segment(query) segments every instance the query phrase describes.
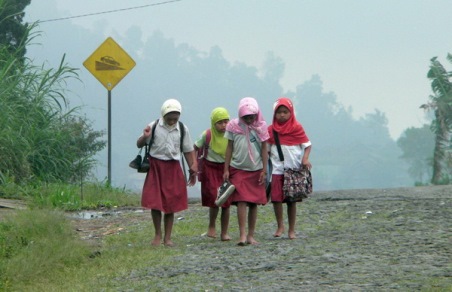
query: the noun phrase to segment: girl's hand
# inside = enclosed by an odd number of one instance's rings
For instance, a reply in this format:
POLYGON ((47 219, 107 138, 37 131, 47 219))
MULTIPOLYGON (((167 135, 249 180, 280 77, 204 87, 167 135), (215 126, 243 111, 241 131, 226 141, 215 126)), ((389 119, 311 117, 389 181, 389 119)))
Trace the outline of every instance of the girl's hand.
POLYGON ((148 124, 145 129, 144 127, 143 134, 143 135, 146 139, 147 138, 151 136, 151 128, 148 124))
POLYGON ((307 159, 303 159, 302 162, 302 166, 306 167, 308 170, 311 170, 312 166, 309 160, 307 159))
POLYGON ((194 172, 190 172, 189 180, 188 180, 187 184, 188 186, 192 186, 195 185, 196 181, 196 173, 194 172))
POLYGON ((223 181, 229 181, 229 171, 224 171, 223 177, 223 181))
POLYGON ((263 171, 261 171, 258 182, 259 186, 260 185, 264 184, 266 181, 266 177, 267 173, 263 171))

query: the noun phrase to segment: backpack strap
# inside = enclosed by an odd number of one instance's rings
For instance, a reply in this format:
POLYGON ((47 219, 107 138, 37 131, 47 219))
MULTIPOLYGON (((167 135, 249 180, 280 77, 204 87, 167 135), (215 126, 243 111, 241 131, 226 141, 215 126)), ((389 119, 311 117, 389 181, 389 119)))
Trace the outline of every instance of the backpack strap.
POLYGON ((185 135, 185 128, 184 124, 180 121, 178 121, 179 125, 180 133, 180 148, 182 164, 182 170, 183 168, 184 176, 185 180, 187 180, 187 177, 185 163, 183 151, 183 142, 185 135))
POLYGON ((183 142, 185 134, 185 127, 183 123, 179 121, 178 124, 179 122, 180 136, 180 150, 182 154, 183 152, 183 142))
POLYGON ((273 132, 275 143, 277 147, 278 154, 280 161, 284 162, 284 158, 283 154, 279 140, 279 138, 278 134, 274 129, 273 132))
MULTIPOLYGON (((159 119, 157 119, 153 125, 151 131, 151 138, 149 144, 146 144, 147 149, 146 152, 148 153, 154 141, 155 131, 157 125, 159 121, 159 119)), ((183 142, 185 135, 185 128, 183 123, 179 121, 179 125, 181 133, 180 142, 180 150, 182 154, 183 152, 183 142)))
POLYGON ((206 134, 204 146, 203 157, 206 158, 207 156, 210 143, 211 139, 211 130, 210 128, 206 130, 206 134))
POLYGON ((154 123, 151 129, 151 138, 149 144, 145 144, 145 154, 148 154, 149 156, 150 149, 154 141, 155 131, 157 125, 159 120, 157 119, 154 123))

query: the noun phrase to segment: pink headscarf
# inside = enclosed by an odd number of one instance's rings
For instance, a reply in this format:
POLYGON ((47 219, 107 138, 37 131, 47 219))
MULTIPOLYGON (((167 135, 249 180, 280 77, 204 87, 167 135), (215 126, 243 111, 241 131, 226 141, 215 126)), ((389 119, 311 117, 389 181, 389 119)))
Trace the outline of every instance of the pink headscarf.
POLYGON ((254 98, 250 97, 246 97, 240 100, 238 110, 239 118, 232 119, 226 126, 226 131, 233 132, 231 133, 246 135, 248 143, 248 151, 252 159, 251 151, 251 147, 249 135, 250 135, 250 130, 254 130, 257 134, 261 143, 269 139, 269 135, 266 122, 263 118, 257 102, 254 98), (252 124, 248 125, 244 122, 243 117, 247 115, 257 115, 257 117, 252 124))

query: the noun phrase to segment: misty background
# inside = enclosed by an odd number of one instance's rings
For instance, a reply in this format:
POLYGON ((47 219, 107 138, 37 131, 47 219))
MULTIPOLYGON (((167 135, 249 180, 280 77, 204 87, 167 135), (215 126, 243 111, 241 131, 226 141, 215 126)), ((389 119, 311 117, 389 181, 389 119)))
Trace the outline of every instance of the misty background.
MULTIPOLYGON (((74 80, 67 85, 70 106, 83 106, 82 112, 92 121, 94 130, 107 130, 107 90, 81 65, 107 37, 111 36, 136 62, 136 66, 112 91, 112 185, 139 191, 145 177, 127 166, 138 151, 135 144, 145 125, 159 117, 161 104, 168 98, 177 98, 182 104, 181 121, 188 126, 194 140, 210 125, 210 111, 220 105, 228 109, 232 118, 237 117, 237 104, 242 97, 251 96, 257 98, 267 124, 272 122, 272 104, 280 95, 294 99, 297 118, 303 125, 314 146, 310 155, 315 190, 394 187, 414 185, 414 179, 408 175, 408 167, 400 157, 402 153, 396 142, 405 129, 430 122, 419 106, 427 100, 431 90, 427 74, 430 57, 445 58, 452 41, 443 39, 444 29, 452 10, 447 1, 396 1, 238 1, 133 1, 41 0, 32 2, 25 10, 27 22, 41 21, 38 29, 42 33, 27 50, 27 57, 48 67, 56 67, 64 56, 68 65, 79 68, 80 81, 74 80), (155 5, 134 9, 125 9, 150 4, 155 5)), ((95 171, 96 180, 105 180, 107 175, 107 148, 98 157, 99 164, 95 171)), ((189 190, 190 196, 199 196, 199 184, 189 190)))

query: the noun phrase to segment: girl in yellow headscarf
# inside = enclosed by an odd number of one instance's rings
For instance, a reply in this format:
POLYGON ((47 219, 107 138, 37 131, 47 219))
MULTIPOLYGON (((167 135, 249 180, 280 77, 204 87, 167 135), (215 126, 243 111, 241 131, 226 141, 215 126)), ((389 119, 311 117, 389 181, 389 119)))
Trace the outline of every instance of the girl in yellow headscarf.
MULTIPOLYGON (((212 238, 216 238, 216 230, 215 226, 217 217, 219 212, 219 207, 215 204, 218 188, 223 184, 223 175, 225 158, 225 154, 228 142, 224 137, 225 130, 230 118, 228 111, 222 107, 216 107, 211 113, 211 127, 202 133, 199 139, 196 141, 194 146, 198 153, 198 163, 200 163, 198 177, 201 184, 201 192, 202 206, 209 207, 209 225, 206 235, 212 238)), ((231 200, 229 198, 221 207, 221 241, 230 241, 228 233, 231 200)))

